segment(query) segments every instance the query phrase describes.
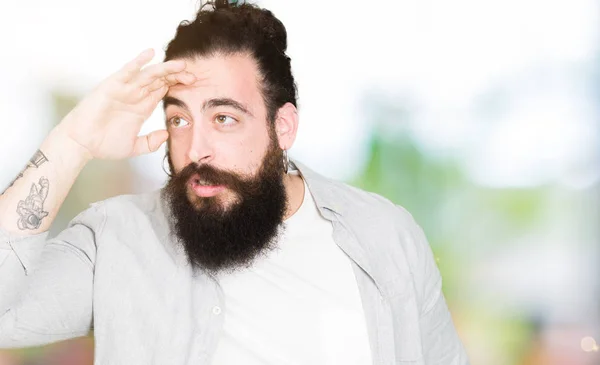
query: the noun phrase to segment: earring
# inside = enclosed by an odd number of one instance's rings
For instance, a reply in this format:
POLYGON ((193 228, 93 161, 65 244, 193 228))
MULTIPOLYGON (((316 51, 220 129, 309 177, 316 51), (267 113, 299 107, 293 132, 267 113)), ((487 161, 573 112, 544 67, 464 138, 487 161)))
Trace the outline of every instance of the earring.
POLYGON ((287 150, 283 149, 283 157, 284 171, 287 175, 289 168, 289 160, 287 150))
POLYGON ((169 178, 173 177, 172 173, 168 172, 165 168, 165 160, 166 160, 168 156, 166 153, 165 155, 162 162, 162 168, 163 170, 169 178))

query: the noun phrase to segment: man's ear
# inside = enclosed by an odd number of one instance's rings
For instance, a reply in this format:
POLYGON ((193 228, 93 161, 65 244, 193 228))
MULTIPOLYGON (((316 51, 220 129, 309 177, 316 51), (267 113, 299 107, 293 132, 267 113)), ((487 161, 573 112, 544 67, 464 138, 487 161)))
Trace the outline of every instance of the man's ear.
POLYGON ((281 107, 278 111, 275 122, 275 129, 280 148, 286 150, 290 149, 295 141, 299 120, 297 109, 293 104, 288 102, 281 107))

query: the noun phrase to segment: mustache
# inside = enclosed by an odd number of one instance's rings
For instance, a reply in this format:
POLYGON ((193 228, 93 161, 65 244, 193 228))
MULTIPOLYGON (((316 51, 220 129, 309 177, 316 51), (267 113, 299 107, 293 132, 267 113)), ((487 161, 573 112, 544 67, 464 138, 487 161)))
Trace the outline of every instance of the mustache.
POLYGON ((205 181, 210 185, 224 185, 234 189, 248 182, 246 178, 237 173, 218 168, 207 164, 199 165, 195 163, 191 163, 177 174, 176 179, 179 181, 184 183, 190 180, 196 173, 200 178, 200 179, 205 181))

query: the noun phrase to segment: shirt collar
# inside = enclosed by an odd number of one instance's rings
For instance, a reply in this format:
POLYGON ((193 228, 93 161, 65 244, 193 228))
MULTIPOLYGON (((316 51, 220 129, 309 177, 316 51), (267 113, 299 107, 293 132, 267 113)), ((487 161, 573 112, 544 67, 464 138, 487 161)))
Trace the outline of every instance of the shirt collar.
POLYGON ((300 174, 306 182, 320 213, 326 217, 330 216, 329 212, 333 212, 341 216, 342 214, 341 200, 336 198, 334 187, 338 182, 329 179, 317 173, 298 161, 290 159, 290 164, 299 171, 300 174))

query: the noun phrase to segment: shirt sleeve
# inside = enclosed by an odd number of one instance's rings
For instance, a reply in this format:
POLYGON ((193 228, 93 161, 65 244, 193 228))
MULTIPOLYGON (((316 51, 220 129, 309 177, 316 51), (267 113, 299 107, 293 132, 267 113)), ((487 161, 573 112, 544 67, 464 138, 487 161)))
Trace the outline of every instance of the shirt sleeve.
POLYGON ((414 242, 417 259, 413 274, 419 299, 419 323, 423 353, 425 359, 424 363, 428 365, 469 365, 469 361, 463 345, 456 330, 442 291, 442 278, 435 261, 434 255, 422 229, 403 208, 399 207, 410 219, 411 225, 409 229, 414 242))
POLYGON ((16 237, 0 229, 0 348, 16 348, 42 345, 88 334, 92 325, 93 281, 96 247, 96 237, 100 234, 106 218, 103 204, 97 204, 81 213, 71 221, 68 227, 53 239, 47 240, 47 232, 32 236, 16 237))

